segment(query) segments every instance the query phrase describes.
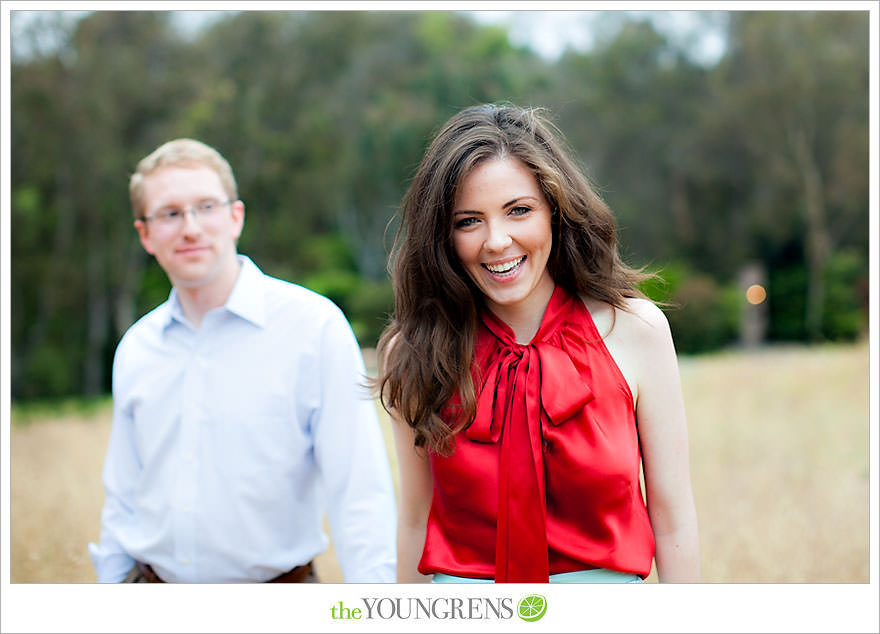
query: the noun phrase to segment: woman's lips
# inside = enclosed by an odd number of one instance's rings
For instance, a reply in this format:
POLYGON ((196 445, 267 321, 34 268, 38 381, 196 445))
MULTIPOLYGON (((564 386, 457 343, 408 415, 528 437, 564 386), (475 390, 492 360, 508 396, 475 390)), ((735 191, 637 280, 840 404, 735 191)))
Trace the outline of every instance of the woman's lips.
POLYGON ((484 263, 480 265, 494 278, 506 279, 515 276, 526 259, 526 255, 500 263, 488 264, 484 263))

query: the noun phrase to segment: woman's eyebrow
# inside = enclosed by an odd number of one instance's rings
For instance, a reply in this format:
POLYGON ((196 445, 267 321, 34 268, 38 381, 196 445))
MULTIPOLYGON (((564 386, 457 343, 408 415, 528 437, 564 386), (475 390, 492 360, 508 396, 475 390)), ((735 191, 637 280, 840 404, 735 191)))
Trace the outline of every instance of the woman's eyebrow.
MULTIPOLYGON (((515 198, 503 204, 501 208, 506 208, 511 206, 520 201, 527 199, 534 200, 538 200, 537 197, 530 195, 523 195, 515 198)), ((453 215, 466 214, 482 214, 481 211, 465 209, 458 209, 453 211, 453 215)))
POLYGON ((527 199, 537 200, 536 196, 526 195, 522 195, 504 204, 503 207, 504 208, 508 207, 522 200, 527 199))

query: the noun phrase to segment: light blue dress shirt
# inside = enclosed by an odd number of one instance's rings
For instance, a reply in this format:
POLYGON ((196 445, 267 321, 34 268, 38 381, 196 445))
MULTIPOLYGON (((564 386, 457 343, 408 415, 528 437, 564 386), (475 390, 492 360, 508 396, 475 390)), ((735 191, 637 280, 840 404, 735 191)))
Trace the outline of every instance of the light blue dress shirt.
POLYGON ((226 305, 208 312, 198 330, 189 325, 173 289, 168 300, 130 327, 117 348, 113 371, 114 418, 103 473, 105 493, 100 544, 88 544, 99 582, 122 581, 137 559, 151 565, 163 580, 179 582, 239 582, 268 580, 312 559, 329 545, 322 523, 326 511, 338 559, 346 582, 393 582, 395 578, 396 510, 388 460, 374 402, 364 385, 365 369, 358 345, 344 315, 331 301, 304 288, 264 275, 250 259, 240 255, 241 272, 226 305))

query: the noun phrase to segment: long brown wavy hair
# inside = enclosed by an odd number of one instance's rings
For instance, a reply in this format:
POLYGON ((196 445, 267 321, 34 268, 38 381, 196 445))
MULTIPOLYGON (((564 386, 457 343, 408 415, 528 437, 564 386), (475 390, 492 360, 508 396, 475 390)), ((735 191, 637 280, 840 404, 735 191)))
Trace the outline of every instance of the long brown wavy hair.
POLYGON ((453 116, 433 139, 401 203, 399 227, 388 264, 395 296, 395 314, 379 340, 380 373, 375 382, 382 405, 402 418, 415 431, 415 444, 443 455, 450 453, 454 434, 475 420, 476 394, 471 372, 481 295, 462 267, 452 247, 452 211, 459 185, 475 166, 491 158, 515 157, 532 170, 552 210, 552 246, 547 266, 554 282, 577 294, 589 296, 624 310, 627 297, 643 297, 636 284, 650 275, 626 266, 619 257, 614 216, 573 160, 560 132, 540 110, 490 104, 469 108, 453 116), (448 422, 440 418, 440 412, 457 395, 455 413, 448 422))

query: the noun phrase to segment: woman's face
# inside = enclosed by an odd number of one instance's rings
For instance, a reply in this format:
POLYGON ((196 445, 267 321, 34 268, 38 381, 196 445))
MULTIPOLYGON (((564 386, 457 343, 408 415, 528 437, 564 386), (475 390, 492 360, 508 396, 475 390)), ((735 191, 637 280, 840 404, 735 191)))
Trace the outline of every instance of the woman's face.
POLYGON ((546 266, 552 246, 551 209, 533 172, 517 158, 490 158, 477 165, 463 180, 458 189, 452 212, 454 250, 466 272, 484 295, 489 308, 502 319, 515 312, 532 311, 541 316, 555 286, 546 266))

